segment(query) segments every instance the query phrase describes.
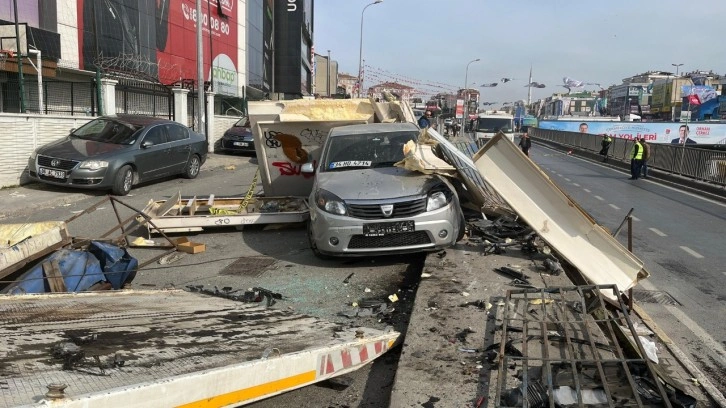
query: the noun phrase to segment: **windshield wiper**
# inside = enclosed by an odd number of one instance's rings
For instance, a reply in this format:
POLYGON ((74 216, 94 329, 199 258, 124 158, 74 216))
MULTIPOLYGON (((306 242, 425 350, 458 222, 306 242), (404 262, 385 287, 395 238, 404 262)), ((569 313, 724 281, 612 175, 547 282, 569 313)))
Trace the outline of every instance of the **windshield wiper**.
POLYGON ((399 161, 383 161, 381 162, 377 162, 372 165, 372 167, 391 167, 396 163, 399 161))

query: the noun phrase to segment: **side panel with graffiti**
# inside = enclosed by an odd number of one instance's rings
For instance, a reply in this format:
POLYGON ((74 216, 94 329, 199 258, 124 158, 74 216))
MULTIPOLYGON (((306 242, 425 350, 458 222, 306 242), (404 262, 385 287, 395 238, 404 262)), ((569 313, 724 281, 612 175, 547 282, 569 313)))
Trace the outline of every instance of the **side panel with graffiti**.
POLYGON ((314 178, 309 174, 303 174, 300 169, 304 163, 312 163, 316 167, 320 160, 321 148, 330 130, 334 127, 362 123, 361 121, 316 121, 294 122, 267 122, 263 121, 257 123, 257 128, 255 134, 255 143, 258 149, 257 154, 263 183, 264 193, 268 196, 308 196, 312 188, 314 178))

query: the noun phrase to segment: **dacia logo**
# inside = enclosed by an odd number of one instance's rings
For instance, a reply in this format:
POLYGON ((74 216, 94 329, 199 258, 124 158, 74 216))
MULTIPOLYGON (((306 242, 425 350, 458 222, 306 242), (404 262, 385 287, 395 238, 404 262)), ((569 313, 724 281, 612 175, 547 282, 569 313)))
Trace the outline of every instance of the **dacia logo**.
POLYGON ((381 205, 380 207, 384 217, 389 217, 391 216, 393 212, 394 206, 393 204, 387 204, 385 205, 381 205))

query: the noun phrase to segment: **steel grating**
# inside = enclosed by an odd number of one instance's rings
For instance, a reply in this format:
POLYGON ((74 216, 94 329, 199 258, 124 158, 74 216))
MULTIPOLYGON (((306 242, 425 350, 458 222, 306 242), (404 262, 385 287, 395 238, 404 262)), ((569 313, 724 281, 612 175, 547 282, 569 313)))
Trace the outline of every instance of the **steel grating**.
POLYGON ((618 407, 672 407, 667 392, 657 375, 653 363, 645 357, 646 353, 621 299, 615 295, 617 312, 612 313, 607 310, 604 292, 618 293, 616 285, 588 285, 571 287, 509 290, 498 316, 502 321, 498 350, 498 370, 496 376, 495 407, 528 407, 583 406, 595 403, 599 406, 618 407), (621 346, 629 342, 638 353, 632 353, 633 349, 621 346))
POLYGON ((666 305, 681 306, 680 302, 679 302, 672 296, 668 293, 664 291, 654 291, 638 289, 633 289, 633 293, 632 295, 635 300, 642 303, 650 303, 666 305))
POLYGON ((275 263, 275 259, 267 257, 241 257, 223 269, 220 273, 222 275, 241 275, 255 277, 261 276, 268 267, 275 263))

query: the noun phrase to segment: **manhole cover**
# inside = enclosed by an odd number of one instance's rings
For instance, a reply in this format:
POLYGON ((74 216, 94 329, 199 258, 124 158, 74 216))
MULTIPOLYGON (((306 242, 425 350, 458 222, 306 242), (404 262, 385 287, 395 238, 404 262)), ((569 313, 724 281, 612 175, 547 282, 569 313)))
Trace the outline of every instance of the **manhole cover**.
POLYGON ((255 277, 259 277, 264 271, 268 267, 274 263, 275 259, 267 257, 240 257, 235 261, 220 272, 221 275, 242 275, 255 277))
POLYGON ((661 291, 637 290, 633 290, 633 298, 637 301, 643 303, 650 303, 668 305, 680 306, 681 304, 667 292, 661 291))

